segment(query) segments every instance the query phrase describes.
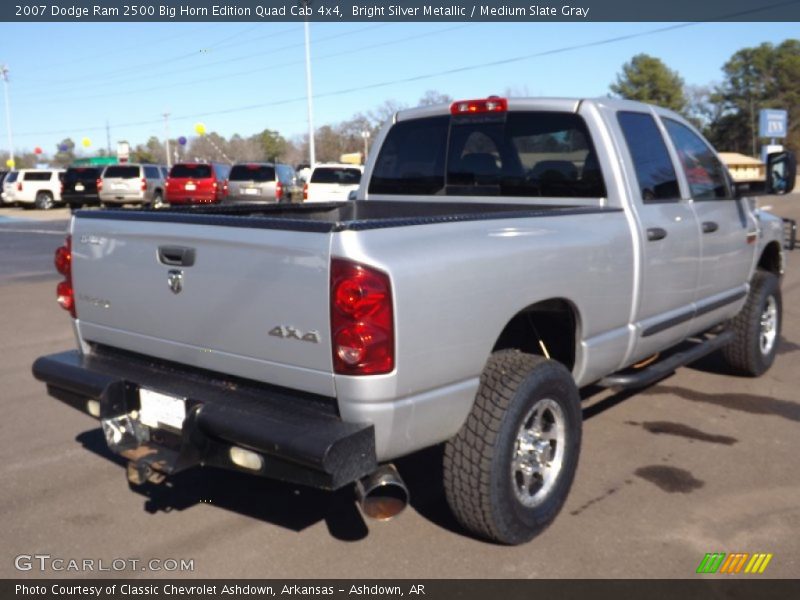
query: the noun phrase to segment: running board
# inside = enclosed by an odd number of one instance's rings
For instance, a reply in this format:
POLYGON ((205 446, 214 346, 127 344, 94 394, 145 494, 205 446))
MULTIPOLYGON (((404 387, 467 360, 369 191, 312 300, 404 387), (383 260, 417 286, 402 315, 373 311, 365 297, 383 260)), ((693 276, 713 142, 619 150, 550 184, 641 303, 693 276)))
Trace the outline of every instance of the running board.
POLYGON ((727 345, 733 338, 733 331, 723 331, 714 337, 699 343, 685 350, 674 354, 663 360, 654 363, 650 366, 634 371, 628 369, 605 377, 598 384, 603 387, 627 389, 640 388, 651 384, 671 374, 678 368, 693 362, 727 345))

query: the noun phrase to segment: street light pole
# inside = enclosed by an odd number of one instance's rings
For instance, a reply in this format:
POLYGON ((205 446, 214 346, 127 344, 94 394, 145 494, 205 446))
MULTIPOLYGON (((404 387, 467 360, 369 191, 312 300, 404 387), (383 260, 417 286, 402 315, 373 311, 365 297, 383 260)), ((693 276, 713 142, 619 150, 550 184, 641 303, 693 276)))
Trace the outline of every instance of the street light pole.
POLYGON ((4 83, 5 105, 7 126, 9 145, 9 150, 10 160, 13 165, 14 162, 14 150, 11 123, 10 109, 9 92, 8 90, 9 84, 8 74, 9 70, 7 65, 1 65, 0 70, 4 83))
POLYGON ((165 121, 165 139, 166 157, 167 167, 171 169, 170 147, 169 140, 169 136, 168 119, 171 113, 168 112, 163 113, 165 121))
MULTIPOLYGON (((304 22, 305 44, 305 59, 306 73, 307 93, 308 115, 309 139, 309 151, 310 165, 312 168, 316 161, 315 156, 315 144, 314 137, 313 114, 312 87, 310 52, 310 42, 309 23, 307 19, 304 22)), ((308 7, 311 0, 307 0, 303 3, 308 7)))

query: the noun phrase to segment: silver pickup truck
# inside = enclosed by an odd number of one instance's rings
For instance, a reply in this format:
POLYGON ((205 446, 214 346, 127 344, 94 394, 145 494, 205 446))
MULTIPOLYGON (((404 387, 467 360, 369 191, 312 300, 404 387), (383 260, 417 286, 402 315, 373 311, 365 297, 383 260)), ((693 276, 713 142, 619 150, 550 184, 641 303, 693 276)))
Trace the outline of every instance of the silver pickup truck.
MULTIPOLYGON (((561 509, 575 474, 581 441, 580 387, 595 383, 614 388, 644 386, 717 349, 737 372, 757 377, 772 365, 779 340, 786 223, 754 206, 733 181, 713 150, 689 123, 669 110, 618 100, 513 99, 489 98, 398 112, 376 140, 356 201, 287 206, 246 205, 76 212, 65 245, 57 250, 58 302, 71 313, 78 349, 38 358, 32 370, 52 395, 100 420, 110 449, 128 459, 128 477, 134 484, 158 483, 175 471, 208 464, 331 490, 353 483, 367 516, 388 519, 404 507, 409 495, 391 460, 442 443, 446 499, 460 523, 474 535, 506 544, 524 543, 548 525, 561 509)), ((785 193, 792 190, 797 166, 792 153, 772 154, 762 192, 785 193)))

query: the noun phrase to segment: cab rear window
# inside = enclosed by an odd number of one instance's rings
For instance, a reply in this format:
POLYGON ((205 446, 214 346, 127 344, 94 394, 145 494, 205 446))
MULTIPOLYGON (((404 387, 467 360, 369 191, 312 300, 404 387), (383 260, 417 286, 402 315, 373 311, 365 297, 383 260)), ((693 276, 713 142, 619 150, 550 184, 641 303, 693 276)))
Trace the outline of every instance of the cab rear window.
POLYGON ((582 118, 572 113, 530 111, 478 116, 436 117, 400 122, 390 131, 378 157, 369 188, 369 193, 405 195, 421 194, 498 196, 515 197, 605 197, 606 189, 590 134, 582 118))

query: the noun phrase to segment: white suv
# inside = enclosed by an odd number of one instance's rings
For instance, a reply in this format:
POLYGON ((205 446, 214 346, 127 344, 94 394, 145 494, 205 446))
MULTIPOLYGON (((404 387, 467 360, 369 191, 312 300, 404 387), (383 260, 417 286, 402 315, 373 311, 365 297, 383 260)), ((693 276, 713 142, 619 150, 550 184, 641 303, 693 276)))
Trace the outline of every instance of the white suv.
POLYGON ((303 197, 305 202, 331 202, 348 200, 349 194, 358 189, 363 171, 363 166, 348 164, 330 164, 322 163, 314 166, 307 183, 305 183, 303 197))
POLYGON ((36 208, 46 210, 54 207, 56 203, 61 203, 61 177, 64 171, 63 169, 20 169, 14 182, 11 195, 8 199, 26 208, 36 208))

